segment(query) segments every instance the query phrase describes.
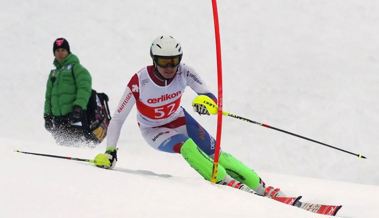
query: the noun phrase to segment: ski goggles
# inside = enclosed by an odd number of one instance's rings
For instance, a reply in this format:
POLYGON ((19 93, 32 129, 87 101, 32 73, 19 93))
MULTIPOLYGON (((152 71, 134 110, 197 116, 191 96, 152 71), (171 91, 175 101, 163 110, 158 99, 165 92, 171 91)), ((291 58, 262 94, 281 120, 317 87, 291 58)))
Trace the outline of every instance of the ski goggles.
POLYGON ((158 56, 155 56, 154 58, 154 62, 159 66, 163 68, 171 67, 175 67, 179 65, 181 60, 181 55, 177 56, 169 57, 158 56))

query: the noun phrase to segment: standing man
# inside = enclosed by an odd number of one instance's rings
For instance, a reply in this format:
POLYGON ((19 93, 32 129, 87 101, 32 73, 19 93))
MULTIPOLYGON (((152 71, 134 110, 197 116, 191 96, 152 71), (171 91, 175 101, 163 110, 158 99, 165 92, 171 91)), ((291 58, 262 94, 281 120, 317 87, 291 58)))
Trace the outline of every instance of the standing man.
POLYGON ((56 68, 51 71, 48 78, 45 95, 44 111, 45 129, 51 132, 58 144, 71 145, 80 142, 91 141, 91 135, 88 130, 89 129, 85 111, 92 91, 91 78, 90 73, 81 65, 77 56, 71 53, 68 41, 64 38, 59 38, 54 41, 53 47, 54 61, 53 62, 56 68))
MULTIPOLYGON (((170 36, 160 36, 152 42, 150 49, 150 54, 153 61, 153 65, 145 67, 132 76, 126 88, 117 110, 113 116, 108 130, 107 147, 105 153, 98 154, 95 158, 95 163, 98 167, 113 168, 117 160, 117 144, 122 126, 133 106, 136 105, 138 125, 145 141, 154 148, 161 151, 180 154, 188 164, 207 180, 211 179, 213 163, 212 159, 215 151, 215 140, 180 104, 184 90, 188 86, 199 95, 205 95, 217 102, 217 100, 194 69, 182 63, 183 50, 180 43, 170 36)), ((217 176, 217 183, 227 185, 248 191, 254 190, 255 193, 264 196, 275 196, 280 193, 279 189, 268 188, 255 172, 230 154, 222 151, 219 160, 219 168, 217 176)), ((209 114, 205 106, 198 104, 193 107, 198 114, 209 114)))

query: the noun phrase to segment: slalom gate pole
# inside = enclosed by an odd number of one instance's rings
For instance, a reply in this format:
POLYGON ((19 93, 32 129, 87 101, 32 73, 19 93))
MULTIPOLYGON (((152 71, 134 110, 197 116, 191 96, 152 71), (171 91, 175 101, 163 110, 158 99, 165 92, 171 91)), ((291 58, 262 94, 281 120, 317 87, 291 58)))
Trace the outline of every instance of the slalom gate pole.
POLYGON ((62 156, 47 154, 38 153, 28 152, 24 151, 16 150, 16 152, 26 154, 41 156, 55 158, 66 159, 70 160, 86 162, 93 163, 94 161, 94 160, 78 158, 66 156, 62 156))
POLYGON ((285 133, 290 135, 304 139, 315 143, 320 144, 327 147, 341 151, 358 157, 358 158, 367 159, 366 157, 360 154, 357 154, 340 148, 324 143, 307 137, 294 133, 278 128, 271 126, 267 124, 262 123, 248 119, 243 117, 226 112, 223 112, 223 116, 224 115, 238 119, 264 127, 268 128, 285 133))
POLYGON ((222 104, 223 100, 222 87, 222 64, 221 51, 220 30, 219 25, 217 5, 217 1, 216 0, 212 0, 212 4, 215 35, 216 50, 217 66, 217 72, 218 90, 217 105, 218 103, 217 122, 217 126, 216 141, 214 158, 212 174, 211 179, 211 183, 216 183, 216 181, 218 170, 218 164, 220 152, 221 137, 222 129, 222 104))

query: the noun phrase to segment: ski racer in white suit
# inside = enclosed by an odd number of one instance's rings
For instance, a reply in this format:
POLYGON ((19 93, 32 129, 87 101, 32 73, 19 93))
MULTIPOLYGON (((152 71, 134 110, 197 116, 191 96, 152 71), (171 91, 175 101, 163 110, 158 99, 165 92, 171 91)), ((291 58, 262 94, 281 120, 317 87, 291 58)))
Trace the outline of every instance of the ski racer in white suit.
MULTIPOLYGON (((170 36, 161 36, 153 41, 150 50, 150 54, 153 60, 153 65, 145 67, 132 76, 128 84, 110 123, 108 131, 106 152, 96 155, 95 160, 96 167, 113 168, 117 160, 117 144, 122 126, 133 106, 136 105, 138 125, 143 137, 150 146, 161 151, 181 154, 191 167, 207 180, 211 179, 213 163, 212 158, 215 151, 215 140, 180 104, 184 90, 188 86, 199 95, 205 95, 217 102, 216 98, 210 91, 194 69, 181 62, 183 53, 180 43, 170 36)), ((217 176, 217 183, 231 186, 236 188, 253 191, 260 195, 276 195, 280 193, 279 189, 274 189, 270 186, 266 188, 264 183, 255 172, 230 154, 221 151, 219 161, 219 168, 217 176)), ((200 114, 210 114, 203 105, 195 105, 194 110, 200 114)))

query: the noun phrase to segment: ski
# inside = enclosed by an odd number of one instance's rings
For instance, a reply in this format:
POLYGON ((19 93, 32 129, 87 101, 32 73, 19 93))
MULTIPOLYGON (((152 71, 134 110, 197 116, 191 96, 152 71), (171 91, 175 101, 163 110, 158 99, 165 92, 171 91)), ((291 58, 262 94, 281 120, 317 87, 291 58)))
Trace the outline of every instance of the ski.
POLYGON ((319 214, 335 216, 337 213, 342 207, 342 205, 329 205, 313 203, 303 202, 299 201, 293 206, 296 206, 305 210, 315 213, 319 214))
MULTIPOLYGON (((294 197, 280 196, 276 196, 276 195, 280 190, 279 188, 275 189, 271 187, 267 187, 269 188, 269 193, 271 194, 264 196, 277 201, 289 205, 303 209, 307 211, 319 214, 335 216, 340 209, 341 209, 342 205, 330 205, 314 203, 304 202, 303 202, 299 200, 303 197, 301 196, 294 197)), ((255 191, 250 188, 242 183, 239 182, 233 179, 232 179, 218 183, 218 185, 224 185, 244 191, 250 193, 256 194, 255 191)))
POLYGON ((279 196, 281 197, 277 197, 271 198, 274 200, 303 209, 311 212, 324 215, 328 215, 335 216, 342 206, 340 205, 329 205, 314 203, 304 202, 299 201, 302 197, 303 196, 293 197, 285 197, 279 196))

